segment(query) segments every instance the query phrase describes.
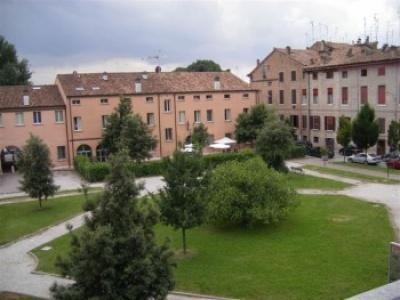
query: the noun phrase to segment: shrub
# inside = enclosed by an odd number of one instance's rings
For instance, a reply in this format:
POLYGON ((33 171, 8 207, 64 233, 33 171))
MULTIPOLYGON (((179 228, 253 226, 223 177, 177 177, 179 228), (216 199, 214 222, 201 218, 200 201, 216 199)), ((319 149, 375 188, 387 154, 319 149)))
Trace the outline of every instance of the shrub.
POLYGON ((296 204, 295 192, 289 185, 284 175, 268 167, 261 158, 256 158, 242 162, 234 161, 225 163, 215 168, 211 175, 209 189, 209 197, 207 206, 208 218, 210 222, 217 225, 230 226, 239 225, 250 226, 258 224, 266 224, 278 222, 287 215, 287 214, 296 204))
POLYGON ((306 152, 306 150, 304 146, 300 145, 294 145, 289 151, 286 158, 289 159, 297 158, 301 158, 305 156, 306 152))

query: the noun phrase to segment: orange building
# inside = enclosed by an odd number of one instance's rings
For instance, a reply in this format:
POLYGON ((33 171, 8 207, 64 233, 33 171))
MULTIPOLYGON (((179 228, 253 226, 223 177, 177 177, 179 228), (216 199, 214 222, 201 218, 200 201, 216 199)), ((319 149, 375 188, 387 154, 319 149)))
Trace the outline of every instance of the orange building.
POLYGON ((56 84, 52 86, 33 87, 18 87, 19 91, 11 97, 7 91, 17 87, 0 87, 0 146, 3 165, 7 165, 6 154, 16 148, 20 148, 25 142, 30 132, 40 136, 49 145, 53 162, 56 167, 71 167, 75 155, 86 155, 101 161, 105 159, 105 150, 100 145, 103 132, 108 117, 119 103, 120 97, 127 97, 131 99, 134 113, 139 114, 151 129, 153 135, 157 140, 157 146, 152 152, 153 157, 170 156, 180 143, 184 143, 196 123, 204 123, 208 129, 210 141, 234 134, 235 120, 239 113, 247 110, 256 103, 257 92, 246 83, 229 72, 203 72, 199 73, 181 72, 164 72, 158 67, 155 72, 127 73, 81 73, 61 74, 57 75, 56 84), (31 119, 22 126, 17 126, 17 111, 26 115, 31 114, 31 119), (35 112, 40 112, 42 119, 40 126, 33 120, 35 112), (62 111, 63 123, 54 120, 62 114, 58 111, 62 111), (30 100, 29 104, 23 105, 27 95, 30 100), (65 158, 63 158, 61 147, 64 147, 65 158))

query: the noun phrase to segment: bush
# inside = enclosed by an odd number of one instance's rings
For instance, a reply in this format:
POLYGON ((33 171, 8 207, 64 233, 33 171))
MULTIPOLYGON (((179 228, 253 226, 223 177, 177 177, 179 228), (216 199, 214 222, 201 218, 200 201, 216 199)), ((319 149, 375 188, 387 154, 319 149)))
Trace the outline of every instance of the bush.
POLYGON ((234 161, 225 163, 215 168, 211 175, 209 190, 209 197, 207 206, 208 216, 210 222, 217 225, 230 226, 239 225, 250 226, 258 224, 266 224, 278 222, 287 215, 287 214, 296 204, 295 192, 289 185, 285 176, 268 167, 261 158, 256 158, 242 162, 234 161))
POLYGON ((204 162, 205 166, 209 168, 213 168, 222 163, 230 161, 245 161, 250 159, 256 157, 256 155, 253 150, 249 149, 245 149, 239 152, 233 152, 221 153, 211 154, 204 156, 203 157, 204 162))
POLYGON ((288 159, 299 158, 305 157, 306 151, 305 147, 301 145, 294 145, 290 150, 286 158, 288 159))

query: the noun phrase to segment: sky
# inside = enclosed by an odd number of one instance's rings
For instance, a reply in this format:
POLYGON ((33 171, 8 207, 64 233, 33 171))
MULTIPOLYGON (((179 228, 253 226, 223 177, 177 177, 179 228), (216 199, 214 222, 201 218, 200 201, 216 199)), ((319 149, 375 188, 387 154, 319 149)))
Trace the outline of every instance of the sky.
POLYGON ((86 72, 153 71, 156 65, 160 65, 163 71, 170 71, 179 66, 185 66, 198 59, 211 59, 244 79, 255 66, 257 58, 262 59, 276 47, 304 48, 321 39, 348 43, 367 36, 372 40, 377 40, 381 43, 400 44, 400 0, 268 0, 262 1, 196 0, 167 1, 99 0, 0 0, 0 34, 16 46, 19 57, 28 59, 32 74, 32 81, 36 84, 53 83, 57 73, 86 72))

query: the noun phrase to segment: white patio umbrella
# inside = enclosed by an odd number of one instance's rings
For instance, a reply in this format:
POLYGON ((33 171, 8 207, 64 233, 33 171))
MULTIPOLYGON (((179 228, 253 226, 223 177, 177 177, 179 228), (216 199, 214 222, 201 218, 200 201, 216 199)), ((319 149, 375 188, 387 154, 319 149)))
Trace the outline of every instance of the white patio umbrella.
POLYGON ((229 149, 230 147, 230 146, 225 144, 215 143, 216 144, 212 144, 208 147, 215 149, 229 149))
POLYGON ((214 143, 219 144, 227 144, 227 145, 231 144, 235 144, 236 142, 237 141, 230 138, 226 137, 223 138, 219 139, 215 141, 214 142, 214 143))

